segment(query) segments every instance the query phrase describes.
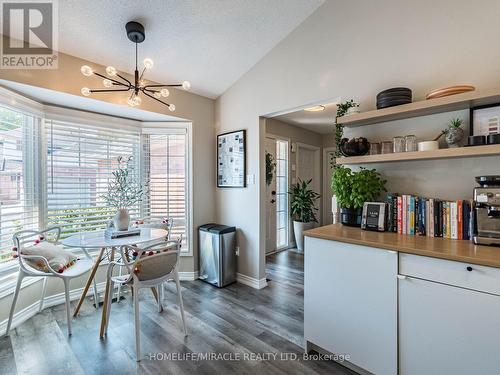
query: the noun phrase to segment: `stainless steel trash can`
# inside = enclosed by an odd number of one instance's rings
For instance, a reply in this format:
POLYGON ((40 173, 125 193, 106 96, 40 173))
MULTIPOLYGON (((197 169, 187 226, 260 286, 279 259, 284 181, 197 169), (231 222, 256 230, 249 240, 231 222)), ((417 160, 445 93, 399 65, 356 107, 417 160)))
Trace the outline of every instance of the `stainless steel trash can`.
POLYGON ((203 225, 199 227, 199 259, 200 279, 218 287, 223 287, 236 281, 236 265, 235 242, 235 227, 228 226, 211 223, 203 225))

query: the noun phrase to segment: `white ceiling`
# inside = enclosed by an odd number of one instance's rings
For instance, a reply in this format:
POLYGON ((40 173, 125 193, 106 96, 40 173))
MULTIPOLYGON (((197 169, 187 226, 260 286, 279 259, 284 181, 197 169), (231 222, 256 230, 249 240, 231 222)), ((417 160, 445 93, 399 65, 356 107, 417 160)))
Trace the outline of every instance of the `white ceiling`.
POLYGON ((59 0, 59 51, 105 65, 112 65, 123 71, 134 72, 134 45, 126 38, 125 23, 132 20, 141 22, 145 26, 146 39, 139 47, 139 62, 148 56, 156 63, 146 78, 166 84, 189 80, 195 93, 214 98, 223 93, 269 51, 313 12, 324 0, 152 0, 146 1, 100 0, 59 0))
POLYGON ((272 118, 321 134, 328 134, 334 132, 334 122, 337 108, 335 102, 330 104, 322 104, 326 107, 324 111, 314 112, 309 112, 302 109, 272 117, 272 118))

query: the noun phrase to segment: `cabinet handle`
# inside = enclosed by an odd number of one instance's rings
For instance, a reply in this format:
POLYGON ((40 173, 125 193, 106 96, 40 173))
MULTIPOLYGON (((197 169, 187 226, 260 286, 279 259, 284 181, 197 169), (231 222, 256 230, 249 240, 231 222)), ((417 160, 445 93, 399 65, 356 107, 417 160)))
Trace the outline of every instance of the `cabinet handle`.
POLYGON ((404 275, 399 275, 398 273, 397 278, 401 280, 404 280, 408 277, 404 275))
POLYGON ((466 270, 470 272, 471 271, 474 269, 470 266, 468 266, 467 265, 466 270))

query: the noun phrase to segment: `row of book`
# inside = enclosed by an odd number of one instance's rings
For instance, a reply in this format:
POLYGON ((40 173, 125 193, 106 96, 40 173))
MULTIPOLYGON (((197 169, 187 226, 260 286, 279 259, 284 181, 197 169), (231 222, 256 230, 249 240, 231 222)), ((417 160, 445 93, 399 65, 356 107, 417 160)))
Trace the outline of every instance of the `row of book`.
POLYGON ((474 225, 473 204, 472 200, 464 200, 450 201, 431 198, 420 197, 411 195, 389 193, 386 199, 388 206, 388 231, 409 235, 415 235, 463 240, 471 240, 473 236, 474 225))

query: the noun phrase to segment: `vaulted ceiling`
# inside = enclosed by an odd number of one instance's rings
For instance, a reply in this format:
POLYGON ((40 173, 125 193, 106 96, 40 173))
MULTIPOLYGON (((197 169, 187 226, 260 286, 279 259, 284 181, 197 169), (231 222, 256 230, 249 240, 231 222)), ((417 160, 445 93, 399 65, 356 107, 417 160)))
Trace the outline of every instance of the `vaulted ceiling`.
POLYGON ((188 79, 192 84, 192 92, 214 98, 220 95, 236 81, 325 1, 322 0, 126 0, 59 0, 59 51, 105 65, 112 65, 123 71, 132 72, 134 68, 134 45, 126 38, 125 23, 132 20, 142 22, 146 30, 146 39, 139 47, 139 62, 149 56, 154 62, 154 66, 146 78, 163 83, 177 83, 188 79))

